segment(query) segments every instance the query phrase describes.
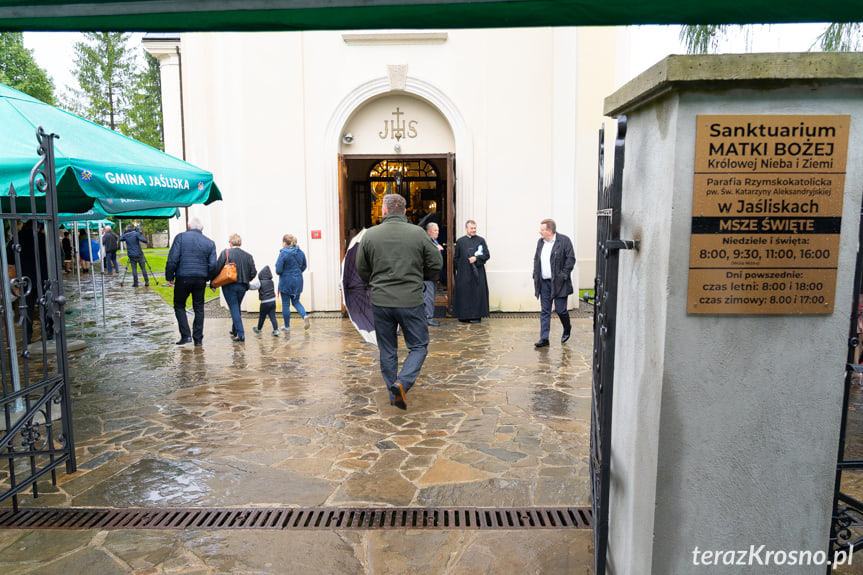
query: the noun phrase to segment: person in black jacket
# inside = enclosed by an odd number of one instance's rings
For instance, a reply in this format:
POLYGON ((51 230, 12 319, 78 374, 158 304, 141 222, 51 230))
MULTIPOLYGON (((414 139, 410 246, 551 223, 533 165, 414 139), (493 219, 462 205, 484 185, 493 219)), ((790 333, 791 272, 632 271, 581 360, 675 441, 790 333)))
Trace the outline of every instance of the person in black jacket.
POLYGON ((222 286, 222 293, 228 305, 232 319, 232 329, 230 333, 234 342, 244 342, 245 338, 240 307, 245 294, 249 288, 249 284, 257 274, 253 257, 248 253, 241 249, 242 239, 238 234, 232 234, 229 238, 230 248, 223 250, 219 256, 216 269, 221 270, 227 261, 235 264, 237 273, 237 280, 232 283, 222 286))
MULTIPOLYGON (((114 233, 110 226, 107 226, 103 229, 105 230, 102 236, 102 242, 105 252, 105 256, 104 261, 106 274, 112 274, 118 270, 116 254, 118 249, 118 243, 119 239, 116 233, 114 233)), ((146 274, 145 276, 145 283, 146 281, 146 274)))
POLYGON ((560 343, 565 343, 571 336, 571 323, 567 307, 568 296, 574 292, 571 277, 576 260, 571 240, 565 235, 556 233, 556 222, 552 219, 546 219, 541 222, 539 232, 541 237, 538 241, 534 258, 533 275, 535 290, 535 297, 539 298, 541 303, 541 322, 540 338, 535 344, 536 348, 548 347, 549 343, 550 323, 552 302, 564 329, 560 343))
POLYGON ((73 254, 72 244, 70 234, 68 231, 64 231, 62 242, 62 246, 64 263, 64 272, 71 273, 71 265, 73 254))
POLYGON ((146 238, 130 224, 125 227, 125 233, 119 238, 119 242, 126 242, 127 254, 129 259, 133 277, 133 287, 138 287, 138 279, 137 268, 139 265, 143 276, 145 287, 149 286, 149 280, 146 269, 146 261, 143 250, 139 242, 148 243, 146 238))
POLYGON ((204 302, 206 283, 218 273, 215 243, 202 234, 203 224, 199 218, 191 217, 187 225, 188 231, 179 234, 175 237, 170 249, 166 264, 165 274, 167 282, 174 282, 173 305, 180 333, 180 338, 176 345, 183 345, 194 341, 195 346, 202 346, 204 318, 204 302), (191 332, 185 307, 190 294, 192 296, 194 320, 191 332))
POLYGON ((266 319, 268 316, 273 327, 272 336, 279 336, 279 328, 276 316, 276 295, 275 286, 272 273, 269 266, 265 266, 258 274, 258 280, 250 283, 249 289, 255 290, 259 290, 259 297, 260 303, 258 325, 252 330, 259 335, 266 319))

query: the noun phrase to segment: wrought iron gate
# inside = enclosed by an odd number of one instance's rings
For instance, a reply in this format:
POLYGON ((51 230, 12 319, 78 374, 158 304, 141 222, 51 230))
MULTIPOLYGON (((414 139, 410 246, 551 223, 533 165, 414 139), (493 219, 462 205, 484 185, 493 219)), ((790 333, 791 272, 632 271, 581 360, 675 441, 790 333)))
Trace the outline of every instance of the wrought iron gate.
MULTIPOLYGON (((863 471, 863 459, 846 459, 846 432, 848 427, 850 398, 852 390, 852 377, 855 373, 863 374, 863 365, 854 362, 855 356, 855 348, 863 343, 858 340, 857 329, 859 311, 858 300, 863 289, 863 208, 861 208, 857 258, 854 279, 854 287, 849 330, 846 372, 844 386, 839 445, 834 489, 833 512, 831 524, 829 558, 835 558, 837 552, 851 553, 863 549, 863 502, 843 492, 841 484, 844 471, 863 471)), ((830 573, 829 565, 826 572, 830 573)))
POLYGON ((2 199, 0 235, 2 267, 0 271, 0 379, 0 411, 4 425, 0 433, 0 469, 0 503, 12 498, 14 512, 18 512, 18 494, 31 487, 33 496, 38 498, 38 481, 50 474, 52 482, 56 485, 56 469, 63 464, 69 474, 76 470, 68 376, 61 269, 62 262, 58 229, 58 210, 54 162, 54 134, 48 135, 40 127, 36 133, 40 158, 31 171, 29 193, 20 197, 10 184, 9 197, 2 199), (29 346, 32 335, 37 335, 36 341, 29 346))
POLYGON ((624 164, 624 142, 627 120, 625 115, 618 118, 618 129, 615 141, 613 171, 611 181, 605 183, 604 150, 604 125, 599 132, 599 160, 597 216, 597 247, 594 298, 594 314, 593 379, 590 446, 590 462, 595 549, 595 575, 604 575, 606 570, 606 555, 607 551, 612 409, 615 350, 615 331, 619 253, 619 249, 631 249, 637 247, 637 242, 620 240, 620 210, 622 195, 622 179, 624 164))

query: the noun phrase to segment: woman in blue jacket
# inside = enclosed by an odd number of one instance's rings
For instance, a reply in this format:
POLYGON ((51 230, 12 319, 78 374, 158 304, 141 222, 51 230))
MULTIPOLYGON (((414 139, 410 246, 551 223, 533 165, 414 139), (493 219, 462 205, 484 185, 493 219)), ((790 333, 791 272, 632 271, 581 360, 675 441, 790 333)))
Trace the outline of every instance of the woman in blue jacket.
POLYGON ((276 272, 279 277, 278 289, 281 297, 284 325, 281 329, 286 331, 290 329, 290 306, 292 305, 304 320, 304 329, 310 329, 310 319, 307 314, 299 299, 303 289, 303 273, 307 266, 305 254, 297 246, 297 240, 293 235, 287 234, 283 236, 282 246, 276 264, 276 272))

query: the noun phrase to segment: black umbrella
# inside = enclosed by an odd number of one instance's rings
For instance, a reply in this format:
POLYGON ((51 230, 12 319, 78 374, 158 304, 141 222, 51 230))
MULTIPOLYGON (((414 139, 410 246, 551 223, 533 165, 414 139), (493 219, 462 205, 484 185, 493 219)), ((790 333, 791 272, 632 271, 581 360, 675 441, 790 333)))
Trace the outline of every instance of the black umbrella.
POLYGON ((342 301, 354 326, 367 342, 377 345, 372 308, 369 289, 361 279, 356 268, 356 254, 361 238, 366 231, 364 227, 351 241, 345 255, 342 265, 342 301))

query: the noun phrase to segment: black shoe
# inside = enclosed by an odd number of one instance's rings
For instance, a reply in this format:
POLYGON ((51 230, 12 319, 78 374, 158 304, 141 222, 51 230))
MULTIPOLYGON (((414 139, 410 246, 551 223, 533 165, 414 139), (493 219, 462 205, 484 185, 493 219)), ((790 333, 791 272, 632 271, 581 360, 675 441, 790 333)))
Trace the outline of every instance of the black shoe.
POLYGON ((144 286, 145 287, 149 287, 150 284, 149 283, 145 283, 144 286))
POLYGON ((536 349, 537 348, 548 347, 549 345, 549 340, 547 339, 540 339, 534 344, 536 349))
POLYGON ((133 284, 132 286, 133 288, 138 287, 139 287, 138 284, 133 284))
POLYGON ((391 390, 394 395, 394 399, 391 401, 391 405, 394 405, 400 409, 405 410, 407 409, 407 404, 406 404, 404 388, 400 382, 396 381, 392 386, 391 390))
POLYGON ((202 341, 200 340, 196 341, 195 340, 194 345, 195 347, 199 347, 202 346, 202 341))
POLYGON ((426 322, 429 326, 438 327, 440 326, 440 322, 436 320, 432 319, 430 319, 426 322))
POLYGON ((477 324, 481 323, 481 319, 470 319, 469 322, 471 324, 477 324))
POLYGON ((176 345, 183 345, 192 342, 192 339, 188 337, 184 337, 182 338, 176 342, 176 345))
POLYGON ((563 332, 561 339, 561 343, 563 343, 567 342, 570 338, 570 330, 568 330, 563 332))
POLYGON ((237 342, 245 342, 244 337, 242 338, 238 336, 234 336, 233 338, 232 336, 232 341, 237 342))

